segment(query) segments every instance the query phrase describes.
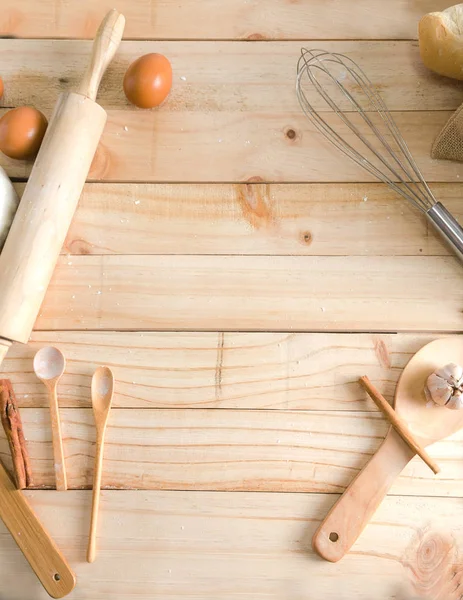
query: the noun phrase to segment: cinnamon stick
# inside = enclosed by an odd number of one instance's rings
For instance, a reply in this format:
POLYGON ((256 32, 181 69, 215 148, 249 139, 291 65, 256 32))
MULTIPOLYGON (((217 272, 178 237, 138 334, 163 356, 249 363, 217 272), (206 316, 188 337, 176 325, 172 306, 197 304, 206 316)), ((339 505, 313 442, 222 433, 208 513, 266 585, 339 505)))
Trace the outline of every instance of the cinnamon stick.
POLYGON ((13 461, 14 475, 18 489, 24 489, 32 484, 32 473, 20 416, 14 392, 10 380, 6 379, 0 379, 0 414, 1 420, 9 445, 13 461))
POLYGON ((440 472, 440 468, 421 445, 416 441, 404 420, 399 417, 395 411, 379 391, 372 383, 366 375, 359 379, 359 382, 388 420, 404 441, 429 467, 436 475, 440 472))

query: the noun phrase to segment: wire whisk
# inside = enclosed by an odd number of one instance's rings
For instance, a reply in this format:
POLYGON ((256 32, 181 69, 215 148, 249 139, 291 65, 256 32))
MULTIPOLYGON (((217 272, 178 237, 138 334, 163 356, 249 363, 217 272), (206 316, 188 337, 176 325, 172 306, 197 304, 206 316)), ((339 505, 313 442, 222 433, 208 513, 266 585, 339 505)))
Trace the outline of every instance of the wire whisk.
POLYGON ((411 203, 427 217, 463 263, 463 230, 455 219, 443 205, 437 201, 424 178, 384 101, 362 69, 350 58, 341 54, 315 49, 311 50, 303 48, 297 66, 296 93, 303 112, 324 136, 342 152, 380 181, 384 183, 411 203))

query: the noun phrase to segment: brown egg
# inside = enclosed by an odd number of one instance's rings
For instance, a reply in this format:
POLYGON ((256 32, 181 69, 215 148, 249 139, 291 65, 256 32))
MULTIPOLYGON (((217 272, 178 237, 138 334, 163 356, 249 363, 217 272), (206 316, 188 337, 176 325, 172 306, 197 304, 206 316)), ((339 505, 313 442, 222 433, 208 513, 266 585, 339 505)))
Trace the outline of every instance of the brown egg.
POLYGON ((0 99, 2 98, 4 91, 4 84, 2 79, 0 76, 0 99))
POLYGON ((4 114, 0 121, 0 149, 3 153, 11 158, 18 159, 29 159, 34 158, 38 151, 42 142, 48 124, 47 120, 43 114, 35 108, 27 106, 23 106, 11 110, 4 114))
POLYGON ((172 68, 170 62, 165 56, 156 53, 152 53, 143 56, 134 61, 127 70, 124 77, 123 86, 126 97, 133 104, 141 108, 152 108, 158 106, 165 100, 169 93, 172 85, 172 68))

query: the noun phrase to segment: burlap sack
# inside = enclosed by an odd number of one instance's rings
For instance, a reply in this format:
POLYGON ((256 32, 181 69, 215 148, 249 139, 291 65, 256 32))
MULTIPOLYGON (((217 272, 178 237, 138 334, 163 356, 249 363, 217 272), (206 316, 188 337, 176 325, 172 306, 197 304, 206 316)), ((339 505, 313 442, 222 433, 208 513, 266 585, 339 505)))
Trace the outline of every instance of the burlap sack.
POLYGON ((440 159, 456 161, 463 161, 463 103, 451 117, 435 140, 431 150, 431 157, 435 159, 440 159))

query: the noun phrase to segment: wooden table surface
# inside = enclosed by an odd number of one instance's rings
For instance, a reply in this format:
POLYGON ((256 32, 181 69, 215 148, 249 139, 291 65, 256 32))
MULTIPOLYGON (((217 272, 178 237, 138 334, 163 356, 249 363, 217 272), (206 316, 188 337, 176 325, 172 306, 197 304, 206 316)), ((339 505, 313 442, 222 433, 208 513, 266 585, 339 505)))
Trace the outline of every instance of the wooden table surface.
MULTIPOLYGON (((457 600, 461 598, 463 531, 463 432, 429 448, 443 470, 437 477, 417 458, 408 466, 348 556, 336 565, 320 560, 309 543, 320 520, 382 442, 388 425, 355 381, 366 373, 390 400, 405 362, 427 341, 463 329, 463 282, 461 267, 415 211, 324 143, 300 112, 294 90, 295 70, 301 45, 345 52, 360 62, 380 90, 437 196, 462 220, 463 165, 430 160, 431 141, 463 98, 463 85, 432 75, 420 63, 416 34, 420 15, 449 5, 449 1, 352 0, 120 0, 113 3, 127 16, 125 39, 103 82, 98 100, 108 112, 108 122, 79 207, 29 346, 14 346, 1 370, 12 379, 19 399, 37 487, 26 495, 76 570, 79 581, 71 600, 413 600, 457 600), (85 563, 95 434, 89 396, 91 375, 99 363, 112 366, 118 383, 107 436, 97 562, 85 563), (32 374, 33 353, 44 344, 57 344, 67 356, 68 368, 59 391, 70 492, 55 492, 50 427, 45 390, 32 374), (169 101, 160 110, 142 111, 128 105, 122 91, 122 75, 132 59, 149 52, 163 52, 172 62, 175 80, 169 101)), ((0 74, 6 83, 2 109, 30 103, 49 115, 59 92, 77 87, 97 25, 112 2, 108 0, 3 0, 0 15, 0 74)), ((39 600, 47 597, 8 533, 0 523, 0 600, 39 600)), ((0 162, 22 191, 31 165, 2 157, 0 162)), ((0 458, 9 466, 7 443, 0 436, 0 458)))

